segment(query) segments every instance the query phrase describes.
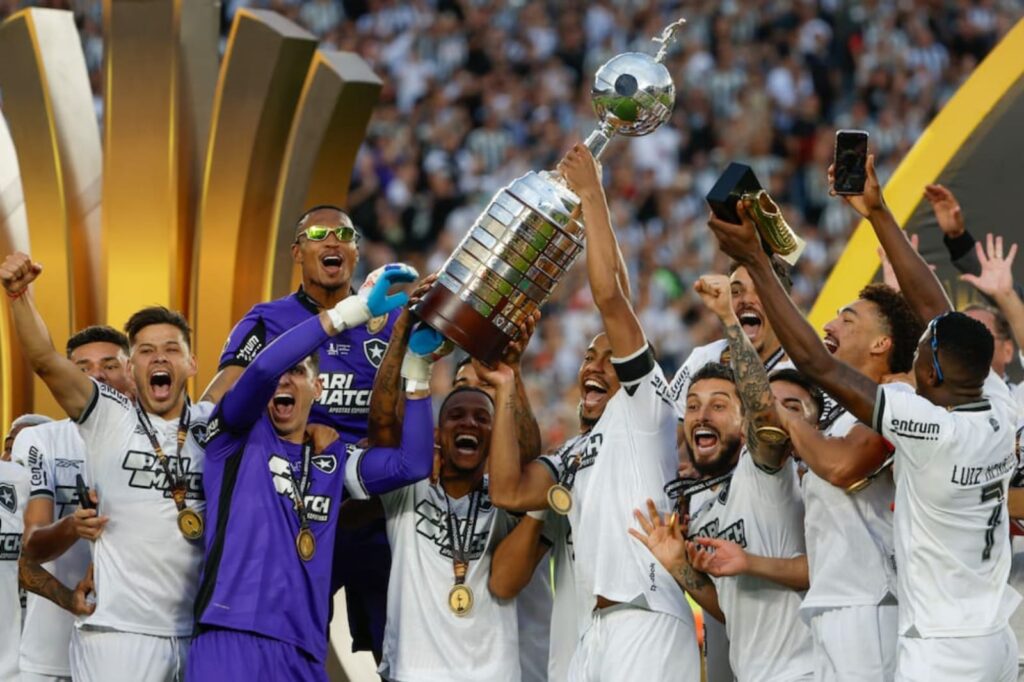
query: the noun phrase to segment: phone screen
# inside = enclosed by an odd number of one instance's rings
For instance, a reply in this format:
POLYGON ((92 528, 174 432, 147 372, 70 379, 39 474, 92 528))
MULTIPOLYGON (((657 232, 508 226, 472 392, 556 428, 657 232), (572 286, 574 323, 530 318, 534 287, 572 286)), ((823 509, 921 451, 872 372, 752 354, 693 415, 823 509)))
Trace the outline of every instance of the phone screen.
POLYGON ((868 146, 868 133, 860 130, 839 130, 836 136, 834 168, 835 166, 834 190, 839 194, 859 194, 863 193, 866 177, 866 166, 868 146))

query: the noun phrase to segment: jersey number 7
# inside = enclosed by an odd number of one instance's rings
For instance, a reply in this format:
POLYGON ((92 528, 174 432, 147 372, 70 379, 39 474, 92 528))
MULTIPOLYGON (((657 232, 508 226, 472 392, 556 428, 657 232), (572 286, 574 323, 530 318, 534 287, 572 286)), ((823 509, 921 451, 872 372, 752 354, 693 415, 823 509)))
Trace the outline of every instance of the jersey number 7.
POLYGON ((1003 503, 1003 491, 1001 482, 995 482, 981 488, 981 502, 983 503, 993 499, 998 501, 990 514, 985 536, 985 545, 982 555, 982 561, 989 560, 991 556, 991 552, 995 542, 995 536, 996 528, 1001 524, 1001 515, 1003 503))

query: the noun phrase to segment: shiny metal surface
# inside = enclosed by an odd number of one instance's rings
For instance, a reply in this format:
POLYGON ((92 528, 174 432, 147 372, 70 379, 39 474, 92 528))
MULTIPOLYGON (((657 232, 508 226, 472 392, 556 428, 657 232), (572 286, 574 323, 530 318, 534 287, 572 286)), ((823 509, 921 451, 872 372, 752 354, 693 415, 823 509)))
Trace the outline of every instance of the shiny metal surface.
POLYGON ((617 55, 601 67, 596 74, 591 92, 592 105, 599 120, 613 129, 616 134, 631 137, 647 135, 669 119, 673 110, 675 98, 675 88, 667 68, 648 54, 632 52, 617 55))

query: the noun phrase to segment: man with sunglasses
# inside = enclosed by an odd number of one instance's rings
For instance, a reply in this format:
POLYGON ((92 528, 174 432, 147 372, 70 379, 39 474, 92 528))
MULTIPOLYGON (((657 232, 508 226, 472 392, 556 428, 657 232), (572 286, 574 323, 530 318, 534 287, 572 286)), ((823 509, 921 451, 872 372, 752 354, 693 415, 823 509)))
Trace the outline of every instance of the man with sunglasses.
POLYGON ((712 217, 709 224, 724 251, 747 267, 780 340, 791 360, 861 422, 872 425, 894 447, 895 506, 893 518, 899 604, 896 680, 1016 680, 1018 644, 1007 622, 1021 597, 1007 585, 1010 563, 1009 535, 1005 526, 1007 486, 1015 468, 1014 435, 1017 409, 1007 387, 989 367, 994 349, 991 335, 981 323, 951 309, 946 293, 924 260, 916 252, 885 205, 870 155, 867 165, 869 191, 857 198, 856 207, 868 218, 891 263, 908 303, 921 319, 931 320, 917 347, 913 363, 916 394, 897 384, 880 384, 829 353, 775 278, 743 201, 737 205, 743 224, 730 224, 712 217))
MULTIPOLYGON (((301 269, 301 285, 296 292, 278 300, 257 304, 234 326, 221 355, 218 374, 213 381, 214 387, 223 381, 228 387, 270 342, 289 329, 354 294, 352 279, 359 259, 358 243, 360 235, 348 215, 336 206, 320 205, 307 210, 297 221, 294 242, 291 248, 293 260, 301 269)), ((319 369, 323 390, 313 407, 310 422, 324 424, 335 429, 346 444, 354 444, 367 436, 370 396, 376 372, 383 358, 398 310, 379 316, 326 340, 319 349, 319 369)), ((372 650, 379 660, 382 646, 390 556, 382 520, 365 529, 338 532, 335 556, 354 553, 361 557, 361 562, 336 562, 332 593, 347 583, 350 588, 346 596, 354 650, 372 650), (340 574, 338 570, 357 573, 340 574)))

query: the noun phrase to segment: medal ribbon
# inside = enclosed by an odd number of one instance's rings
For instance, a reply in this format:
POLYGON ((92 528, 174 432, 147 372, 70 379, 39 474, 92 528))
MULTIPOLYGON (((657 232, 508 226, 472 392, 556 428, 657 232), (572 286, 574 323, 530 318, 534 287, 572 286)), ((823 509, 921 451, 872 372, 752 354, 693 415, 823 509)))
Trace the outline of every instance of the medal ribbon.
MULTIPOLYGON (((571 460, 568 465, 564 467, 558 480, 558 484, 564 487, 567 491, 571 491, 574 484, 575 477, 581 463, 585 448, 581 448, 571 460)), ((560 459, 583 439, 588 434, 580 434, 565 445, 557 455, 560 459)))
POLYGON ((313 447, 312 439, 307 436, 304 441, 302 453, 302 477, 300 482, 296 482, 292 473, 290 465, 287 469, 287 478, 291 481, 293 490, 295 494, 294 502, 300 525, 300 530, 309 530, 308 512, 304 504, 304 498, 311 484, 310 472, 313 447))
POLYGON ((449 535, 449 546, 453 560, 453 569, 456 585, 462 585, 465 581, 469 563, 467 551, 475 533, 480 507, 480 498, 482 494, 478 489, 470 493, 469 507, 464 532, 459 535, 457 524, 453 520, 453 513, 449 497, 442 484, 442 491, 444 492, 447 511, 447 523, 449 535))
POLYGON ((187 396, 178 422, 177 433, 175 466, 172 468, 170 460, 164 452, 160 444, 149 416, 142 408, 139 402, 134 403, 139 422, 150 442, 151 446, 167 477, 172 497, 179 512, 187 508, 186 500, 187 486, 181 471, 181 454, 187 437, 190 420, 190 401, 187 396))
POLYGON ((689 500, 692 496, 724 482, 728 484, 734 472, 729 472, 709 479, 697 480, 676 478, 664 488, 669 498, 676 498, 679 511, 683 513, 687 513, 689 500))

